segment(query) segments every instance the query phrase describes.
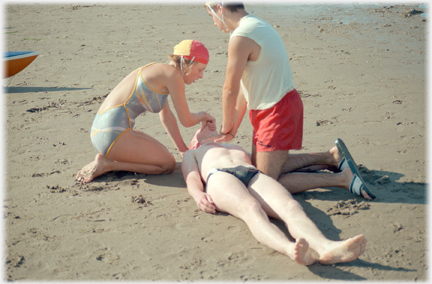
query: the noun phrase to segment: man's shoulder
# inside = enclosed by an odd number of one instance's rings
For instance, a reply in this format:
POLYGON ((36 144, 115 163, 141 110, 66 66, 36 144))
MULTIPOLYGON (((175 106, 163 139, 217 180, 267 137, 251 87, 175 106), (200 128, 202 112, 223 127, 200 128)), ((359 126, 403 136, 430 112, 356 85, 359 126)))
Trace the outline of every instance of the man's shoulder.
POLYGON ((264 27, 270 26, 269 23, 262 19, 253 15, 246 15, 242 20, 239 26, 240 29, 244 28, 246 29, 264 27))
POLYGON ((250 15, 243 19, 242 20, 239 27, 235 29, 231 36, 231 39, 238 37, 242 37, 249 38, 253 40, 258 43, 259 43, 262 37, 268 33, 271 33, 272 28, 270 24, 263 20, 255 16, 250 15))

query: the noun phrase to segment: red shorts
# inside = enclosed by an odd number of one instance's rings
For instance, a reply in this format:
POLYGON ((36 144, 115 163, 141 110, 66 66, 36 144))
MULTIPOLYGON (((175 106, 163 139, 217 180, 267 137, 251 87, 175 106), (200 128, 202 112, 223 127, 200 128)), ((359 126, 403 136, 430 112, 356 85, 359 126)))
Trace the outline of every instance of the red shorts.
POLYGON ((261 110, 250 110, 249 113, 250 120, 254 130, 253 133, 253 145, 255 145, 258 152, 264 152, 282 150, 301 149, 302 145, 303 131, 303 104, 297 91, 294 89, 288 93, 275 105, 269 109, 261 110))

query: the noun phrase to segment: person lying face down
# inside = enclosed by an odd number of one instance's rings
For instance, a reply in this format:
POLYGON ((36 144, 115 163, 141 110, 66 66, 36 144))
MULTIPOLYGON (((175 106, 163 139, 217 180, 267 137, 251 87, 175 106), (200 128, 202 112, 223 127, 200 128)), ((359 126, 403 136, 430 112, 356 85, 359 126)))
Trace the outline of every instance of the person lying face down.
POLYGON ((367 241, 363 234, 341 241, 332 241, 326 238, 306 215, 301 206, 283 186, 272 178, 260 172, 253 166, 247 152, 241 147, 236 145, 216 143, 210 138, 218 134, 217 130, 212 131, 207 126, 197 131, 190 144, 190 148, 183 157, 182 170, 189 194, 194 198, 199 209, 208 213, 226 212, 244 221, 258 241, 279 252, 288 256, 293 260, 302 265, 311 265, 317 261, 323 264, 330 264, 353 261, 364 253, 367 241), (290 241, 286 235, 276 226, 270 222, 268 217, 277 218, 283 220, 295 242, 290 241))

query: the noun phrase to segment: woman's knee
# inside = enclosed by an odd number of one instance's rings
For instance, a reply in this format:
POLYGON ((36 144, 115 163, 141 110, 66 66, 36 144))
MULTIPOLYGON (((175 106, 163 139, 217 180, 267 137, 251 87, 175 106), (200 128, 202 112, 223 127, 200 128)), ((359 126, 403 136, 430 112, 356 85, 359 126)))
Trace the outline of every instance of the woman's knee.
POLYGON ((160 166, 162 171, 162 174, 167 174, 172 173, 175 169, 176 165, 176 161, 174 157, 172 155, 171 157, 167 157, 167 159, 163 161, 160 166))

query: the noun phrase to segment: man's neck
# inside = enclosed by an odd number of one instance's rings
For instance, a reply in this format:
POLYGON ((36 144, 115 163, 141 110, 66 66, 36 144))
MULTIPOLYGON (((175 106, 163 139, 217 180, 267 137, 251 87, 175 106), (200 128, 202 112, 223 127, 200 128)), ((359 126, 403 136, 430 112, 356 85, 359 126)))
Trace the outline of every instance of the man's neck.
POLYGON ((240 24, 241 19, 248 14, 245 10, 240 10, 242 11, 230 13, 228 17, 225 17, 225 20, 227 24, 230 29, 235 30, 240 24))

